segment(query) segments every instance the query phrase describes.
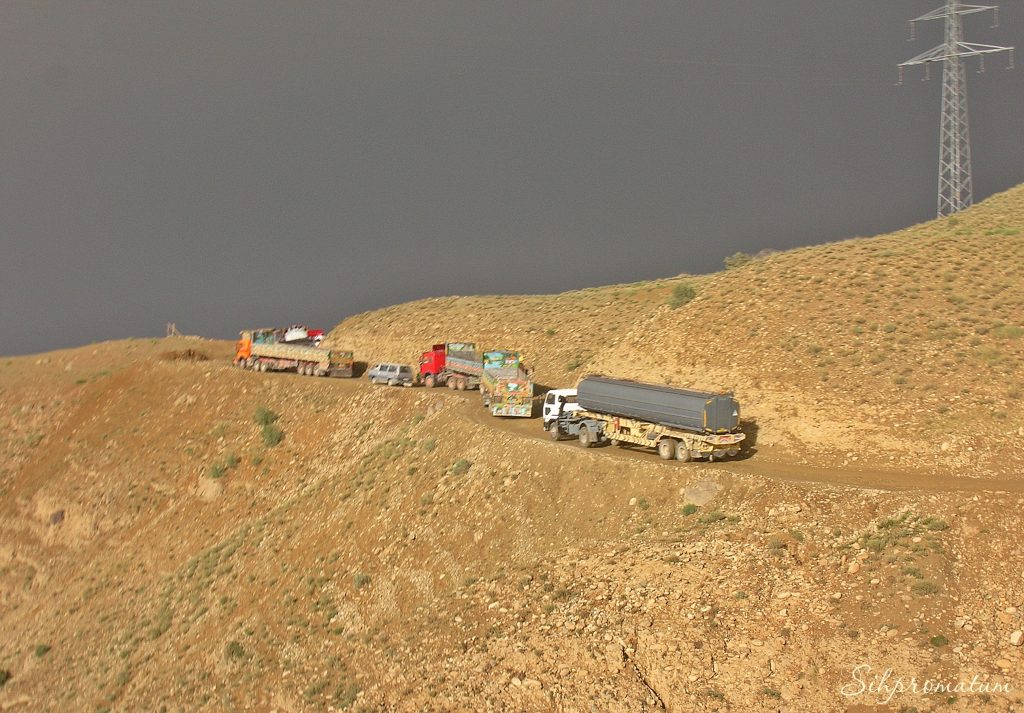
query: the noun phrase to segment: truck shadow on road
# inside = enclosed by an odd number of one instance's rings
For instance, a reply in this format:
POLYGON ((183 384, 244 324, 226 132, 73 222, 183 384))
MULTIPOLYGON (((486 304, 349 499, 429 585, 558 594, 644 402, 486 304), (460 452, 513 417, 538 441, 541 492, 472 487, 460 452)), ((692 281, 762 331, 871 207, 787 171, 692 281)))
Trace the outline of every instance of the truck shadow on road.
POLYGON ((754 456, 757 452, 757 444, 759 429, 756 419, 740 420, 740 430, 746 437, 743 442, 743 446, 739 454, 729 460, 736 461, 740 461, 748 459, 754 456))

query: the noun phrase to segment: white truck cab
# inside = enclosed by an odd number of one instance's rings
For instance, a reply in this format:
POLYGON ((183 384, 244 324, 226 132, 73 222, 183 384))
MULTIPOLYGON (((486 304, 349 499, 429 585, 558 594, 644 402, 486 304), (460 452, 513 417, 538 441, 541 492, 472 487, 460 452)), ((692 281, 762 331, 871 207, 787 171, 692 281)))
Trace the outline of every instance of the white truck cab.
POLYGON ((581 410, 581 406, 577 402, 577 388, 566 388, 564 389, 553 389, 547 392, 544 400, 543 409, 543 422, 545 430, 549 427, 550 423, 557 419, 560 413, 569 413, 581 410))

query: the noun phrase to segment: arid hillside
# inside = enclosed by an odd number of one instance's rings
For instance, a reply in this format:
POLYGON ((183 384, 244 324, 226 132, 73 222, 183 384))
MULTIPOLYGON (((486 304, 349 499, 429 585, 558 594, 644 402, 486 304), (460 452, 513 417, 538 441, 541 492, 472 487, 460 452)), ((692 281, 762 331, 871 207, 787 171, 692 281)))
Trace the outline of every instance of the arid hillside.
POLYGON ((417 302, 346 319, 329 337, 364 361, 413 360, 435 340, 474 340, 486 347, 520 347, 542 385, 567 385, 589 371, 736 390, 753 447, 736 461, 681 463, 636 450, 551 441, 536 420, 492 418, 472 391, 374 386, 365 379, 333 379, 235 369, 231 343, 188 338, 117 341, 0 362, 0 711, 693 711, 1012 711, 1024 708, 1024 579, 1021 374, 1024 190, 1016 188, 958 217, 891 235, 771 255, 721 273, 538 297, 457 297, 417 302), (976 688, 949 693, 867 690, 889 668, 894 676, 976 688))
POLYGON ((923 224, 889 235, 853 240, 773 254, 716 274, 577 291, 551 296, 456 297, 424 300, 354 316, 340 323, 329 339, 370 358, 412 362, 435 341, 473 340, 488 348, 519 348, 543 385, 571 385, 590 372, 698 387, 734 390, 757 429, 762 456, 789 462, 922 469, 983 477, 1021 472, 1024 457, 1024 187, 1017 187, 953 218, 923 224), (673 291, 681 284, 690 284, 697 294, 690 302, 673 307, 673 291))

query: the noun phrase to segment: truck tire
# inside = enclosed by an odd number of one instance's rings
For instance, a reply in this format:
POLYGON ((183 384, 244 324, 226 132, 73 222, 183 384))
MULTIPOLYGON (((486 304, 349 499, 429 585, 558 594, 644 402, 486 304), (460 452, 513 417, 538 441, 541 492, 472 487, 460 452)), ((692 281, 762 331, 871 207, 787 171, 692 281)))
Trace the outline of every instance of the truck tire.
POLYGON ((676 460, 683 462, 689 462, 692 457, 689 447, 685 442, 681 441, 676 445, 676 460))
POLYGON ((676 441, 670 438, 662 438, 657 445, 658 455, 665 460, 670 460, 676 458, 676 441))
POLYGON ((449 377, 446 382, 449 389, 454 390, 457 388, 457 382, 458 380, 454 377, 449 377))
POLYGON ((594 439, 589 429, 585 426, 581 426, 579 433, 579 442, 582 448, 589 448, 593 445, 594 439))
POLYGON ((387 385, 390 386, 397 386, 398 384, 398 380, 393 378, 388 380, 387 385))
POLYGON ((557 421, 553 421, 548 425, 547 430, 551 439, 557 441, 561 439, 561 433, 557 421))
POLYGON ((433 388, 436 386, 436 382, 435 378, 433 374, 427 374, 424 379, 424 386, 427 388, 433 388))
POLYGON ((461 391, 465 391, 468 385, 466 377, 460 377, 457 381, 457 389, 461 391))
POLYGON ((260 361, 259 363, 259 367, 258 367, 260 372, 267 372, 269 368, 269 366, 266 362, 260 361))

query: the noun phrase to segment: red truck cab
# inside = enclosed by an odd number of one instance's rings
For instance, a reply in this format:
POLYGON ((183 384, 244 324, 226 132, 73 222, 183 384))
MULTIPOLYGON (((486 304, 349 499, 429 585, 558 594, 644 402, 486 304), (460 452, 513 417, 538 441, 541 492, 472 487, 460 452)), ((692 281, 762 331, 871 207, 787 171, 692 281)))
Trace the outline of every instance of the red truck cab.
POLYGON ((473 343, 443 343, 433 345, 430 351, 424 352, 421 355, 419 370, 419 379, 428 388, 445 382, 447 375, 447 353, 474 352, 477 346, 473 343))

